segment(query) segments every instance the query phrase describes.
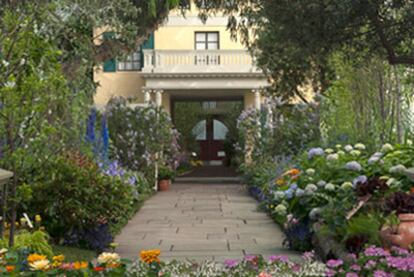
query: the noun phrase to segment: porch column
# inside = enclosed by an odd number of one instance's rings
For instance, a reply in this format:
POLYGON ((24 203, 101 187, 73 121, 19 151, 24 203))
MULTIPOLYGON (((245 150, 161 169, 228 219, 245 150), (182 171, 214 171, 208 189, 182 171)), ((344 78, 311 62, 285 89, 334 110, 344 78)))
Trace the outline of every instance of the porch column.
POLYGON ((259 89, 255 89, 251 91, 254 93, 254 106, 256 110, 260 110, 261 106, 261 94, 259 89))
POLYGON ((150 105, 151 98, 150 91, 152 90, 148 89, 144 89, 142 90, 144 94, 144 103, 148 105, 149 103, 150 105))
POLYGON ((156 101, 156 106, 159 107, 163 106, 162 105, 162 96, 163 90, 156 90, 155 92, 156 96, 155 100, 156 99, 155 103, 156 101))

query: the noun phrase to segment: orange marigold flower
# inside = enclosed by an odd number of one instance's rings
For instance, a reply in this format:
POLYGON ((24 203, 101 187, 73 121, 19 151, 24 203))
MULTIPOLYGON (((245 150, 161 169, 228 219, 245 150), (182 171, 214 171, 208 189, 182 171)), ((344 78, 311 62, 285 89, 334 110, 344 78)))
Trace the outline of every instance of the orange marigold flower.
POLYGON ((283 174, 284 176, 287 175, 291 176, 295 176, 300 174, 300 170, 295 168, 294 168, 292 169, 291 169, 287 171, 283 174))
POLYGON ((159 258, 158 258, 161 253, 161 251, 157 249, 153 249, 155 250, 144 250, 140 252, 140 257, 142 261, 149 264, 155 262, 159 263, 160 262, 159 258))
POLYGON ((37 261, 44 260, 48 259, 47 258, 45 255, 36 254, 32 254, 27 257, 28 264, 29 263, 33 263, 37 261))
POLYGON ((108 268, 118 268, 120 265, 120 263, 109 263, 105 266, 108 268))
POLYGON ((7 265, 6 268, 7 272, 9 272, 9 273, 14 271, 16 267, 13 265, 7 265))
POLYGON ((413 186, 410 190, 411 193, 414 193, 414 188, 413 186))
POLYGON ((88 267, 88 263, 84 261, 77 261, 73 263, 73 268, 76 270, 84 269, 88 267))

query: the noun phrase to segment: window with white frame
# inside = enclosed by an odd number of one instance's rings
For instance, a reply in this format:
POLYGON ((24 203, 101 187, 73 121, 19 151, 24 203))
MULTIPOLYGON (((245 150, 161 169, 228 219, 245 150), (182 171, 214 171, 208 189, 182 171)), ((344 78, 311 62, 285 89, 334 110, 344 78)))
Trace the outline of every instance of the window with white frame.
POLYGON ((126 58, 117 62, 117 67, 118 71, 137 71, 141 70, 142 66, 142 57, 141 50, 140 48, 135 52, 126 56, 126 58))
POLYGON ((196 32, 195 35, 195 49, 198 50, 218 50, 219 48, 219 32, 196 32))

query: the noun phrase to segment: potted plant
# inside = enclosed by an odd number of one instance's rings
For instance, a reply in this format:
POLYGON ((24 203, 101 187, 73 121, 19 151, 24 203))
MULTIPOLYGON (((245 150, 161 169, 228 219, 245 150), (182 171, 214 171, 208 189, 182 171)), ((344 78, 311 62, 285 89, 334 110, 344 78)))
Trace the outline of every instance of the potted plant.
POLYGON ((392 226, 387 226, 381 230, 380 235, 385 247, 388 248, 391 246, 397 246, 402 248, 409 249, 414 242, 414 194, 412 193, 410 194, 402 192, 394 192, 386 201, 385 206, 386 212, 391 213, 395 213, 398 217, 398 221, 397 225, 392 226))
POLYGON ((158 185, 159 191, 165 191, 169 190, 170 184, 173 179, 175 175, 173 170, 170 168, 166 166, 160 166, 158 174, 158 185))

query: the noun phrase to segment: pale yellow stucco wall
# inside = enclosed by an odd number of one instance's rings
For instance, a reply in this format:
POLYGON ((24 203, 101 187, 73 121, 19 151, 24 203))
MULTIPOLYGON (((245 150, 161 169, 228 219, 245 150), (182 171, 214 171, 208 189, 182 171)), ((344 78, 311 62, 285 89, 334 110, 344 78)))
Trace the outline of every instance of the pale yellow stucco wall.
POLYGON ((101 67, 95 69, 94 75, 94 79, 99 85, 95 94, 94 99, 96 105, 104 105, 114 96, 122 96, 126 98, 132 98, 138 103, 144 103, 144 95, 141 91, 142 87, 145 86, 145 82, 141 75, 141 73, 137 72, 123 72, 109 73, 103 72, 101 67))
POLYGON ((238 41, 232 40, 229 32, 225 26, 173 26, 169 27, 163 27, 155 32, 155 49, 170 50, 194 50, 195 46, 195 32, 219 32, 219 43, 220 49, 229 50, 241 50, 246 48, 238 41))

